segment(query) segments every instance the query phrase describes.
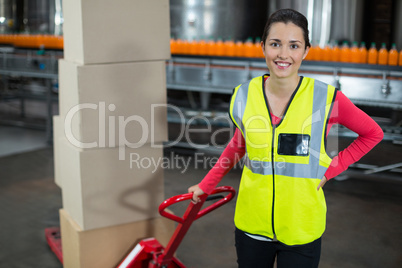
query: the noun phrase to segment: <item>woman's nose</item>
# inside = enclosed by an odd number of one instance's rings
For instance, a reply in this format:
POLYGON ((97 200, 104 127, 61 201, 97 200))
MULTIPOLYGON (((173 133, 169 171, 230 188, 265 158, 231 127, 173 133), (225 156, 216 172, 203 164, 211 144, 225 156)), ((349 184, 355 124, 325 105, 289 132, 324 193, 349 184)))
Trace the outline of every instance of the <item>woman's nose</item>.
POLYGON ((283 59, 287 59, 289 55, 288 52, 287 48, 283 46, 279 49, 278 54, 278 58, 283 59))

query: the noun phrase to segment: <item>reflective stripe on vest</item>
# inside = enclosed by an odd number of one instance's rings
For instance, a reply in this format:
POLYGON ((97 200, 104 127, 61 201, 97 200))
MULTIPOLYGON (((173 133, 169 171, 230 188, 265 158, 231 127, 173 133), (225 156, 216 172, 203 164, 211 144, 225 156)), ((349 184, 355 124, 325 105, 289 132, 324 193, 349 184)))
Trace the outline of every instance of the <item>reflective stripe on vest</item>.
MULTIPOLYGON (((313 174, 312 171, 320 170, 318 173, 324 175, 327 168, 319 165, 321 144, 324 135, 321 121, 325 118, 325 109, 320 109, 320 103, 325 103, 327 99, 327 89, 328 85, 320 81, 316 80, 314 82, 314 90, 313 109, 311 131, 312 136, 321 137, 321 139, 311 139, 310 144, 309 165, 303 164, 284 162, 275 162, 278 167, 275 174, 287 176, 292 176, 297 173, 302 174, 304 178, 317 178, 316 173, 313 174)), ((248 89, 250 82, 243 84, 237 89, 237 93, 233 102, 233 113, 232 115, 235 122, 245 137, 246 132, 242 120, 246 106, 248 89)), ((245 165, 254 173, 264 175, 272 175, 272 162, 258 161, 249 159, 247 153, 245 156, 245 165)))
POLYGON ((234 122, 236 122, 240 125, 237 125, 242 132, 244 137, 244 135, 245 131, 243 123, 241 119, 243 117, 247 101, 247 97, 248 89, 250 82, 250 81, 246 83, 239 86, 240 87, 237 91, 237 93, 234 101, 233 112, 233 116, 235 117, 234 122))
MULTIPOLYGON (((317 176, 311 172, 313 170, 308 165, 295 163, 279 162, 275 162, 275 174, 279 175, 290 176, 296 173, 303 174, 303 178, 313 179, 317 179, 317 176)), ((253 173, 263 175, 272 175, 272 162, 257 161, 249 159, 247 153, 245 156, 244 165, 252 171, 253 173)), ((325 174, 327 168, 322 166, 318 165, 318 174, 325 174)), ((316 159, 312 161, 314 161, 318 163, 320 159, 316 159)), ((315 158, 317 157, 312 157, 315 158)))

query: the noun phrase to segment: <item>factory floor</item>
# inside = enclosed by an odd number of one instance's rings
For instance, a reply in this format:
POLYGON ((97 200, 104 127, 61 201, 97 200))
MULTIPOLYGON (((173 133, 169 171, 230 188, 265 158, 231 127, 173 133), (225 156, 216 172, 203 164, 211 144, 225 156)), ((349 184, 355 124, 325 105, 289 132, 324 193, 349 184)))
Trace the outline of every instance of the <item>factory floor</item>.
MULTIPOLYGON (((12 268, 23 267, 57 268, 62 266, 48 247, 44 235, 44 228, 58 225, 58 209, 62 207, 60 189, 54 184, 53 149, 45 144, 38 145, 46 133, 0 126, 0 209, 1 213, 0 228, 0 267, 12 268), (16 139, 16 135, 32 137, 32 142, 24 145, 16 139)), ((402 180, 396 176, 393 180, 381 175, 362 176, 359 172, 351 172, 340 180, 331 180, 324 187, 328 209, 326 231, 323 236, 320 267, 351 267, 355 268, 402 267, 402 180)), ((235 202, 233 201, 195 222, 184 239, 177 253, 178 258, 189 267, 202 267, 215 268, 236 267, 233 217, 235 202)), ((165 197, 186 192, 188 187, 199 182, 208 171, 209 165, 204 166, 200 161, 193 161, 187 170, 181 169, 165 169, 165 197)), ((231 171, 222 181, 221 185, 230 185, 237 189, 241 172, 239 168, 231 171)), ((196 154, 198 159, 207 160, 203 163, 210 163, 214 156, 196 154)), ((195 157, 196 155, 181 153, 176 156, 184 160, 195 157)), ((165 153, 168 158, 179 152, 166 149, 165 153)), ((398 155, 401 160, 399 151, 386 151, 390 155, 398 155)), ((185 207, 178 207, 173 209, 177 214, 185 207)), ((374 152, 372 158, 378 156, 374 152)))

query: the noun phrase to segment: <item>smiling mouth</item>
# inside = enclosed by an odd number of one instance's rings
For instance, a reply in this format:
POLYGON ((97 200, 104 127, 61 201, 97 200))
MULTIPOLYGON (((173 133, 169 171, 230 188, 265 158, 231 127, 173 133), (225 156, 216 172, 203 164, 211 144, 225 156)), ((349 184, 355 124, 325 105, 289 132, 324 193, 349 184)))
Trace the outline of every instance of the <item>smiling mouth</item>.
POLYGON ((290 66, 291 64, 290 63, 282 62, 275 62, 275 63, 280 69, 284 69, 290 66))

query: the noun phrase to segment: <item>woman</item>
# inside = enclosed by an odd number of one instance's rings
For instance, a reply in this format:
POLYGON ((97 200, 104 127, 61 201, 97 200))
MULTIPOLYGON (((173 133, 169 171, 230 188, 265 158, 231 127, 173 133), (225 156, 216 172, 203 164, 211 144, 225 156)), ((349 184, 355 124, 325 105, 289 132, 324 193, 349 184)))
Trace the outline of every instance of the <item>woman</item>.
POLYGON ((290 9, 277 10, 270 16, 265 27, 261 44, 270 74, 255 78, 235 88, 230 105, 230 115, 237 128, 234 136, 215 165, 201 183, 189 188, 195 202, 199 201, 199 195, 211 192, 223 177, 236 163, 241 157, 245 156, 245 165, 243 169, 235 215, 235 239, 239 267, 272 267, 276 257, 278 267, 318 267, 321 249, 321 237, 325 229, 326 213, 326 205, 322 188, 328 180, 338 175, 374 147, 383 137, 383 131, 370 117, 355 106, 339 91, 332 86, 316 80, 298 75, 298 70, 310 47, 307 20, 301 13, 290 9), (332 124, 341 124, 360 135, 349 147, 332 159, 325 153, 326 138, 332 124))

